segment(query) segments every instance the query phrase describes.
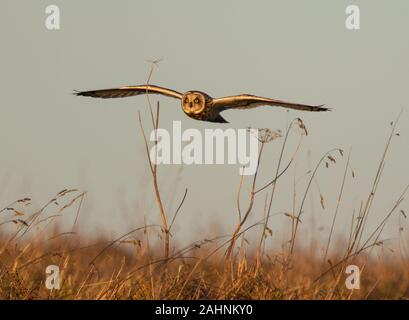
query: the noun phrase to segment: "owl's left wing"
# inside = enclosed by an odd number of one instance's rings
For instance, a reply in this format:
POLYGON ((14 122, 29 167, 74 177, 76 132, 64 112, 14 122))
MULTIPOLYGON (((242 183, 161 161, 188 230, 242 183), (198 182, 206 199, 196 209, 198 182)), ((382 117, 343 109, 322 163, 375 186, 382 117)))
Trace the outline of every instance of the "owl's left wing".
POLYGON ((120 98, 133 96, 145 94, 159 94, 178 99, 182 99, 182 94, 174 90, 158 86, 146 84, 145 85, 127 86, 116 88, 98 90, 84 91, 78 91, 74 92, 75 95, 80 96, 85 96, 104 99, 109 98, 120 98))
POLYGON ((250 95, 243 94, 239 95, 226 97, 213 99, 213 106, 221 112, 228 109, 247 109, 254 108, 260 106, 267 105, 276 106, 293 109, 307 111, 326 111, 331 110, 322 106, 324 105, 316 105, 318 106, 295 103, 279 100, 273 99, 250 95))

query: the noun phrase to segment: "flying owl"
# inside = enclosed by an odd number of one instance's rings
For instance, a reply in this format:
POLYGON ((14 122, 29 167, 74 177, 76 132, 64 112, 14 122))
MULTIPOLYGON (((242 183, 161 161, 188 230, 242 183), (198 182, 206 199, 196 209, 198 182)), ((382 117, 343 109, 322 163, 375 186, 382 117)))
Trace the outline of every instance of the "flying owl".
POLYGON ((322 107, 322 105, 315 106, 288 102, 274 99, 267 98, 246 94, 217 98, 213 98, 204 92, 193 90, 183 94, 173 90, 149 84, 144 85, 130 86, 126 86, 117 88, 87 91, 80 91, 73 93, 79 96, 85 96, 97 98, 119 98, 145 94, 159 94, 174 98, 181 100, 181 105, 184 112, 189 117, 197 120, 221 123, 228 123, 219 113, 229 109, 248 109, 268 105, 306 111, 327 111, 330 109, 322 107))

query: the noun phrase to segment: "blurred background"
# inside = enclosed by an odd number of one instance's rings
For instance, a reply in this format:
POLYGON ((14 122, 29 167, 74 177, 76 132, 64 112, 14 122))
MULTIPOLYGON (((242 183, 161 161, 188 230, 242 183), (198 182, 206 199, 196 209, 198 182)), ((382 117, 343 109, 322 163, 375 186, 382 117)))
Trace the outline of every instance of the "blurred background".
MULTIPOLYGON (((264 108, 246 111, 228 111, 223 115, 231 124, 224 125, 195 121, 184 116, 178 101, 162 97, 152 99, 161 103, 161 127, 170 129, 174 120, 182 120, 182 128, 267 128, 284 130, 293 117, 301 117, 310 133, 303 141, 297 160, 278 185, 271 213, 292 212, 294 196, 298 207, 307 183, 306 174, 329 149, 340 148, 345 150, 344 158, 320 170, 307 200, 301 228, 314 235, 327 234, 336 205, 347 154, 351 149, 351 166, 356 174, 354 180, 349 174, 339 213, 337 231, 348 231, 352 214, 368 196, 393 121, 403 109, 398 128, 400 136, 393 140, 370 219, 373 228, 384 218, 408 182, 408 153, 409 45, 406 34, 409 26, 407 1, 352 1, 361 11, 361 29, 353 31, 345 29, 346 9, 351 1, 205 1, 95 1, 5 1, 0 4, 1 57, 0 62, 1 101, 0 106, 0 208, 18 198, 30 196, 38 207, 64 188, 76 188, 88 192, 81 209, 80 230, 86 234, 104 233, 111 235, 121 234, 148 221, 152 223, 159 221, 147 160, 137 118, 140 110, 146 129, 150 124, 146 97, 108 100, 91 99, 73 96, 73 90, 101 89, 146 82, 150 68, 149 60, 162 58, 150 82, 183 92, 192 89, 200 89, 215 97, 246 93, 310 104, 324 104, 334 110, 330 113, 306 113, 274 108, 264 108), (45 9, 50 3, 60 7, 61 29, 50 31, 45 26, 45 9), (325 199, 324 209, 320 203, 320 192, 325 199)), ((187 188, 187 196, 175 226, 179 240, 203 238, 215 233, 231 233, 237 221, 236 195, 240 179, 237 166, 229 165, 159 166, 159 180, 166 211, 171 217, 187 188)), ((276 140, 267 145, 260 169, 259 187, 268 182, 274 175, 282 140, 276 140)), ((288 238, 288 217, 276 214, 272 219, 273 241, 288 238)), ((251 221, 258 221, 263 215, 265 194, 259 194, 251 221)), ((288 161, 296 147, 298 136, 293 134, 283 161, 288 161)), ((245 208, 251 180, 246 178, 241 197, 245 208)), ((397 215, 386 229, 392 238, 398 230, 397 215)), ((401 205, 404 211, 407 201, 401 205)))

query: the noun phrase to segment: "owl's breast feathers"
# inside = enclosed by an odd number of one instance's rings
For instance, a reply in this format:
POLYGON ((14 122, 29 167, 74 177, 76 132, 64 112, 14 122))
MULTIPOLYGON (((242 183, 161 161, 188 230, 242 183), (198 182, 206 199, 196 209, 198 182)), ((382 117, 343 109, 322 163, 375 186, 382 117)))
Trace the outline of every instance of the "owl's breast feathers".
POLYGON ((214 99, 206 93, 202 91, 194 90, 188 91, 190 93, 194 93, 202 95, 205 101, 205 107, 201 113, 197 114, 186 114, 190 117, 196 120, 219 123, 228 123, 220 114, 221 110, 214 105, 214 99))

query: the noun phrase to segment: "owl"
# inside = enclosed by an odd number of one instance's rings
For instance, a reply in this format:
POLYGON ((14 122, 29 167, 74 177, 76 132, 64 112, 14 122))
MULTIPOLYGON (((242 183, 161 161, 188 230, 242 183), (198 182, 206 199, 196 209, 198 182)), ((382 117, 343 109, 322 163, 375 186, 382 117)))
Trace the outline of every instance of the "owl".
POLYGON ((227 123, 220 113, 226 110, 233 109, 248 109, 263 106, 276 106, 293 109, 307 111, 326 111, 330 110, 322 105, 316 106, 289 102, 268 98, 246 94, 217 98, 213 98, 206 93, 201 91, 193 90, 182 93, 166 88, 148 84, 147 85, 125 86, 117 88, 87 91, 77 91, 73 93, 78 96, 85 96, 97 98, 118 98, 127 97, 144 94, 159 94, 180 100, 182 109, 187 116, 196 120, 220 123, 227 123))

